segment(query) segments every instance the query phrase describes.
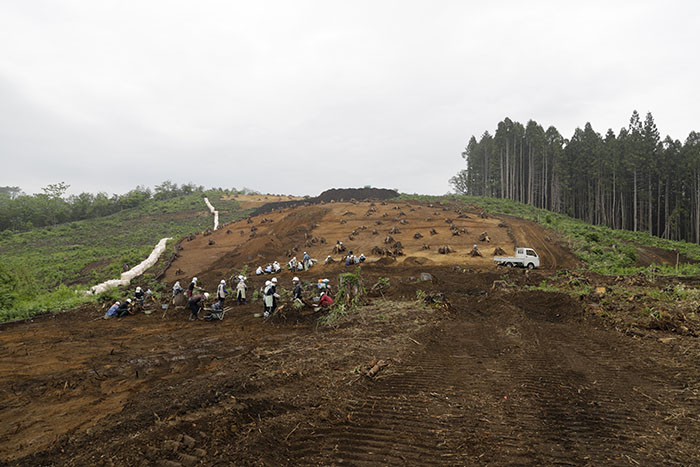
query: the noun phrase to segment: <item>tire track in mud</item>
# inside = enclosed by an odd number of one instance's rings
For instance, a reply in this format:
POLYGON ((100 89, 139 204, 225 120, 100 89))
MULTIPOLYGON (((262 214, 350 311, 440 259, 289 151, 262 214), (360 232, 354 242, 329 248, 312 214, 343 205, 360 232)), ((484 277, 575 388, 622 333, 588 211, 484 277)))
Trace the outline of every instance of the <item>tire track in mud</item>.
POLYGON ((527 221, 519 220, 517 223, 513 224, 513 231, 516 242, 516 246, 535 248, 539 253, 538 253, 542 258, 542 251, 546 251, 546 263, 540 266, 549 269, 558 269, 557 257, 550 249, 547 245, 541 230, 537 231, 528 224, 527 221))
POLYGON ((323 426, 301 433, 291 442, 290 453, 295 462, 310 464, 349 463, 353 465, 442 465, 452 454, 444 441, 450 426, 449 418, 459 416, 458 410, 452 410, 449 399, 445 394, 440 375, 448 371, 449 362, 433 354, 425 354, 400 374, 363 383, 354 397, 346 401, 347 416, 342 423, 323 426))
POLYGON ((439 332, 399 363, 402 371, 374 380, 363 380, 344 403, 347 414, 344 419, 319 423, 299 430, 289 440, 289 457, 299 464, 406 465, 458 465, 478 463, 495 463, 499 465, 600 465, 663 462, 667 457, 651 454, 645 448, 646 439, 660 437, 659 426, 663 424, 664 414, 651 400, 666 400, 681 388, 672 388, 661 377, 666 373, 630 354, 635 351, 615 333, 597 329, 583 322, 566 299, 537 314, 533 309, 542 305, 535 300, 534 305, 522 307, 507 303, 505 316, 496 317, 473 314, 440 325, 439 332))

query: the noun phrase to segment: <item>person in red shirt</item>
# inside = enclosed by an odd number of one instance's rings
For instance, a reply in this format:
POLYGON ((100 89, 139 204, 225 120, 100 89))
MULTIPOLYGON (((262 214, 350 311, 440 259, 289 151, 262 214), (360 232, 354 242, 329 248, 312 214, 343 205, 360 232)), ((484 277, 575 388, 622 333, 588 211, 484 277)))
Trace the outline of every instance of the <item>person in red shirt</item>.
POLYGON ((333 300, 330 296, 330 295, 324 292, 323 292, 320 297, 318 304, 321 307, 328 307, 333 305, 333 300))

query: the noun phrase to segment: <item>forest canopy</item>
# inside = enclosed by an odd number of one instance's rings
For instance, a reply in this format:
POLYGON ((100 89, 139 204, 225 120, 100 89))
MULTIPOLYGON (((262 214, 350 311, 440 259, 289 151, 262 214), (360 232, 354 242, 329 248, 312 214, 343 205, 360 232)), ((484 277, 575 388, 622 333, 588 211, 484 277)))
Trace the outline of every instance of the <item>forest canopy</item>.
POLYGON ((570 139, 565 139, 553 125, 546 129, 532 119, 525 125, 506 118, 498 124, 494 135, 486 131, 478 139, 472 136, 462 154, 467 166, 449 180, 456 193, 511 199, 581 219, 593 224, 607 225, 612 228, 646 232, 667 239, 700 242, 700 135, 693 130, 683 142, 667 136, 662 140, 651 112, 642 120, 638 112, 634 110, 627 127, 621 128, 617 134, 610 128, 603 136, 594 130, 590 123, 576 129, 570 139))
MULTIPOLYGON (((110 196, 105 193, 92 194, 85 192, 75 195, 65 196, 70 186, 64 183, 50 184, 42 189, 42 193, 26 196, 18 186, 8 186, 0 187, 0 231, 28 231, 38 227, 52 226, 68 222, 104 217, 124 210, 138 207, 151 200, 165 200, 195 193, 204 193, 206 188, 189 183, 180 185, 167 180, 152 189, 146 187, 138 186, 127 193, 120 195, 114 194, 110 196)), ((219 191, 235 194, 258 193, 246 188, 240 190, 219 188, 219 191)))

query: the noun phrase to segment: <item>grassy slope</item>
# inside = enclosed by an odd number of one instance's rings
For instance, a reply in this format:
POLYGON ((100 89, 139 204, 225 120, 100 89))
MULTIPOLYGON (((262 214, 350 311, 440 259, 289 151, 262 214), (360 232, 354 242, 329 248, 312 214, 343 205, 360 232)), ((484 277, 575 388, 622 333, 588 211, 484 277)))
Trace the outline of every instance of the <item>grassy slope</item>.
MULTIPOLYGON (((635 267, 637 252, 635 245, 657 247, 668 250, 676 250, 689 258, 700 260, 700 245, 679 241, 666 240, 641 232, 634 232, 623 230, 615 230, 608 227, 591 225, 586 222, 517 202, 503 199, 459 195, 437 196, 409 195, 404 193, 400 198, 428 201, 436 203, 456 202, 466 205, 476 205, 488 212, 507 214, 531 220, 559 234, 567 240, 572 251, 587 264, 590 270, 604 274, 632 274, 646 268, 635 267)), ((661 267, 660 274, 679 275, 700 275, 700 265, 686 264, 680 266, 678 271, 670 267, 661 267)))
MULTIPOLYGON (((74 293, 73 289, 83 289, 105 280, 119 277, 124 263, 133 267, 148 256, 158 241, 164 237, 171 237, 176 240, 187 234, 200 231, 213 226, 213 216, 208 212, 201 193, 161 201, 150 200, 142 206, 102 218, 69 223, 15 234, 5 234, 0 240, 0 248, 4 265, 17 279, 17 299, 10 309, 0 309, 0 321, 25 317, 47 311, 59 311, 90 300, 74 293)), ((224 224, 244 215, 236 201, 221 201, 219 192, 210 190, 204 193, 220 213, 220 223, 224 224)))

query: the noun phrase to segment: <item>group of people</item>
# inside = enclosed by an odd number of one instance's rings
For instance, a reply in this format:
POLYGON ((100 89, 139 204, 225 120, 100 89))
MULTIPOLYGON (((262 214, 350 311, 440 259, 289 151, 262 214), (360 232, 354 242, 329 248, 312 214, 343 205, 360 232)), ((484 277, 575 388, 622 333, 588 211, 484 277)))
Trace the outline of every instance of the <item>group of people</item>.
MULTIPOLYGON (((193 321, 199 319, 199 314, 205 307, 211 295, 200 286, 197 276, 193 278, 185 290, 177 280, 172 289, 173 303, 177 303, 179 296, 183 294, 190 312, 189 320, 193 321)), ((133 305, 138 304, 143 305, 150 290, 145 292, 140 287, 136 287, 134 298, 128 298, 123 301, 116 301, 109 309, 104 317, 116 316, 121 317, 133 313, 133 305)), ((261 290, 264 306, 263 316, 267 319, 272 315, 277 307, 280 296, 277 292, 278 279, 274 277, 265 283, 261 290)), ((216 302, 211 305, 210 311, 214 313, 219 312, 223 314, 225 299, 233 292, 227 288, 227 283, 225 279, 221 279, 216 289, 216 302)), ((319 279, 317 286, 320 294, 317 300, 316 309, 330 306, 334 303, 330 293, 329 279, 319 279)), ((316 261, 305 251, 300 262, 295 255, 287 264, 287 268, 292 271, 306 271, 313 266, 316 261)), ((239 275, 234 279, 237 281, 235 289, 236 301, 238 305, 246 304, 247 282, 247 277, 239 275)), ((293 277, 292 282, 293 287, 292 299, 301 304, 306 304, 303 298, 303 290, 301 282, 298 277, 293 277)), ((257 275, 280 273, 282 269, 278 261, 274 261, 264 267, 260 266, 255 271, 257 275)), ((347 266, 364 262, 366 258, 364 254, 355 256, 351 250, 348 255, 343 258, 347 266)), ((338 241, 339 246, 343 251, 342 242, 338 241)))
POLYGON ((256 270, 256 275, 269 274, 273 274, 278 273, 281 271, 281 267, 279 263, 280 262, 274 261, 273 263, 269 263, 268 265, 263 268, 262 266, 258 266, 256 270))
POLYGON ((145 291, 139 286, 134 290, 133 298, 127 298, 124 300, 115 301, 113 305, 111 305, 104 316, 105 319, 112 317, 122 317, 134 314, 134 308, 137 304, 143 307, 146 298, 153 293, 149 290, 145 291))
POLYGON ((349 251, 348 255, 344 258, 345 264, 345 266, 349 266, 362 263, 366 260, 366 258, 364 254, 360 254, 359 256, 355 256, 352 251, 349 251))
MULTIPOLYGON (((277 292, 277 287, 278 281, 276 277, 266 281, 262 289, 264 305, 264 311, 263 316, 266 320, 273 314, 277 306, 280 296, 277 292)), ((333 300, 329 293, 331 288, 329 279, 319 279, 317 284, 320 294, 315 310, 316 311, 329 306, 333 305, 333 300)), ((292 300, 297 303, 302 305, 306 304, 303 297, 303 290, 301 282, 296 275, 292 280, 293 289, 292 292, 292 300)))
MULTIPOLYGON (((205 308, 210 295, 199 286, 198 277, 194 277, 185 291, 178 280, 173 287, 173 298, 185 293, 187 300, 187 306, 190 311, 189 320, 194 321, 199 319, 199 313, 205 308)), ((271 280, 267 280, 260 290, 263 298, 263 316, 266 320, 275 312, 280 296, 277 292, 278 279, 274 276, 271 280)), ((227 287, 226 279, 222 279, 217 287, 216 296, 216 302, 211 305, 210 314, 224 313, 224 303, 226 298, 231 292, 227 287)), ((333 301, 330 295, 330 284, 328 279, 319 279, 317 286, 320 294, 316 308, 332 306, 333 301)), ((237 284, 235 290, 237 303, 241 305, 246 303, 247 283, 247 277, 240 274, 237 278, 237 284)), ((299 277, 293 277, 292 282, 292 299, 301 304, 306 304, 303 297, 303 289, 299 277)))
MULTIPOLYGON (((316 260, 312 259, 306 251, 303 254, 302 260, 298 260, 295 255, 286 265, 290 271, 308 271, 316 262, 316 260)), ((256 275, 273 274, 279 273, 282 269, 280 264, 277 260, 264 266, 258 266, 255 272, 256 275)))
MULTIPOLYGON (((187 290, 183 289, 179 281, 176 282, 173 287, 173 296, 174 300, 179 294, 185 293, 187 298, 187 305, 191 312, 189 319, 192 321, 199 319, 199 313, 206 305, 206 301, 209 300, 210 294, 199 285, 198 278, 194 277, 188 286, 187 290)), ((216 301, 211 307, 211 312, 217 316, 225 311, 224 305, 226 297, 232 293, 227 287, 226 279, 222 279, 217 287, 216 296, 216 301)), ((246 303, 246 292, 248 287, 246 283, 247 277, 241 275, 237 276, 237 284, 235 289, 237 303, 241 305, 246 303)))
POLYGON ((298 261, 296 255, 287 263, 287 268, 292 271, 308 271, 308 269, 312 267, 315 261, 311 258, 309 254, 305 251, 303 255, 302 261, 298 261))

